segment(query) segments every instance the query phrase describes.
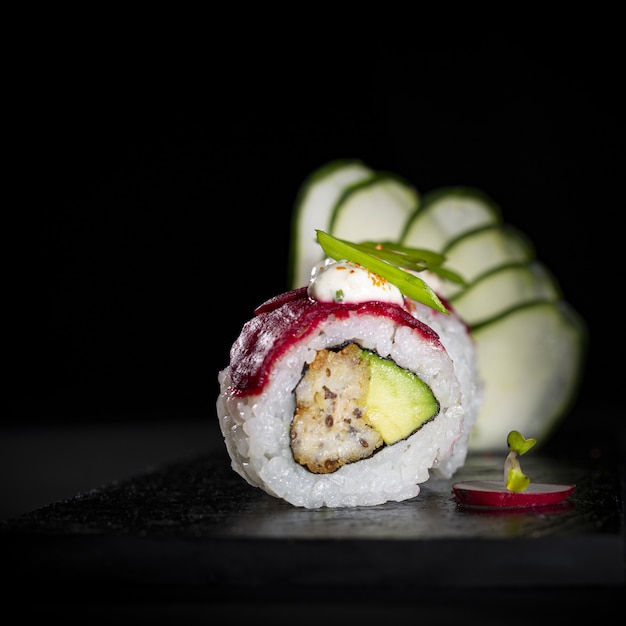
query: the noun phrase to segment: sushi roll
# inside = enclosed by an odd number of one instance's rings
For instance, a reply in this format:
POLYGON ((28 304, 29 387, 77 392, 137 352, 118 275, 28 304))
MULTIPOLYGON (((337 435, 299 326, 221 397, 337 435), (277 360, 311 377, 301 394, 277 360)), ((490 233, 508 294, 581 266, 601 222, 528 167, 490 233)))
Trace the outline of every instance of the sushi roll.
POLYGON ((476 419, 482 388, 476 372, 474 346, 468 328, 452 310, 442 313, 408 297, 385 279, 355 263, 328 259, 313 272, 309 285, 276 296, 258 307, 232 345, 229 364, 219 372, 218 419, 233 469, 251 485, 295 506, 309 508, 370 506, 415 498, 431 475, 448 478, 465 462, 470 431, 476 419))

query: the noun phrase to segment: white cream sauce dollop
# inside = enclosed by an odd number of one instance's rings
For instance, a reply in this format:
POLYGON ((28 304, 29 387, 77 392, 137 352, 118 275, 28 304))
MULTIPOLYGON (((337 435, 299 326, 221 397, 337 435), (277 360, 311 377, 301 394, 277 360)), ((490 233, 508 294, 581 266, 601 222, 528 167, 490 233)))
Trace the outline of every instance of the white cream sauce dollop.
POLYGON ((404 298, 400 290, 382 277, 356 264, 346 261, 335 261, 331 259, 326 259, 323 264, 315 267, 312 271, 308 287, 308 295, 313 299, 323 302, 332 302, 355 303, 374 301, 388 302, 404 306, 404 298))

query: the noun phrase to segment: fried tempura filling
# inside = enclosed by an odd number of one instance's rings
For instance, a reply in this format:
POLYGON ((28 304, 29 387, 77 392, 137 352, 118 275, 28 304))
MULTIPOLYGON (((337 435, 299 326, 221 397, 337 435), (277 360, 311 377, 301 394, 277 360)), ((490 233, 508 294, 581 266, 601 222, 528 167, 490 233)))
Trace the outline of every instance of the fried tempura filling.
POLYGON ((355 343, 350 343, 339 350, 320 350, 314 360, 307 368, 295 391, 296 407, 290 430, 291 446, 294 459, 313 473, 321 474, 332 473, 344 465, 367 458, 383 446, 383 438, 369 423, 366 412, 366 401, 370 379, 370 365, 367 359, 363 359, 361 350, 355 343))

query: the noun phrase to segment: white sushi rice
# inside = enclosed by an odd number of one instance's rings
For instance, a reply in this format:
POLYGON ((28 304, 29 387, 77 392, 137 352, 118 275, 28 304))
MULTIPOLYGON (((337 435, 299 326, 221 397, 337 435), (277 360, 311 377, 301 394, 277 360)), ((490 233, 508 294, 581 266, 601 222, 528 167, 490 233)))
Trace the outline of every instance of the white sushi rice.
POLYGON ((452 455, 438 464, 435 468, 435 474, 444 478, 448 478, 453 475, 456 470, 464 464, 467 456, 470 436, 472 430, 476 423, 483 396, 483 382, 479 377, 476 362, 476 350, 475 343, 465 323, 454 311, 449 315, 445 315, 425 305, 410 300, 411 306, 411 312, 415 317, 429 326, 438 334, 442 343, 453 361, 456 375, 460 383, 462 391, 462 402, 465 412, 463 433, 452 455))
POLYGON ((220 393, 217 400, 217 415, 233 469, 250 484, 295 506, 310 508, 370 506, 413 498, 420 493, 420 484, 428 480, 432 472, 441 477, 450 477, 465 461, 469 431, 476 418, 480 387, 476 379, 472 343, 461 321, 455 316, 433 315, 416 307, 415 315, 424 319, 440 335, 441 344, 424 338, 419 332, 385 317, 351 314, 348 318, 337 320, 331 317, 301 343, 291 346, 273 365, 269 382, 262 394, 239 398, 230 392, 230 367, 219 372, 220 393), (295 410, 294 390, 302 375, 304 365, 312 362, 317 350, 334 347, 350 340, 394 361, 400 366, 417 374, 432 390, 440 405, 440 413, 408 438, 383 448, 367 459, 346 465, 331 474, 314 474, 293 459, 290 444, 290 426, 295 410))

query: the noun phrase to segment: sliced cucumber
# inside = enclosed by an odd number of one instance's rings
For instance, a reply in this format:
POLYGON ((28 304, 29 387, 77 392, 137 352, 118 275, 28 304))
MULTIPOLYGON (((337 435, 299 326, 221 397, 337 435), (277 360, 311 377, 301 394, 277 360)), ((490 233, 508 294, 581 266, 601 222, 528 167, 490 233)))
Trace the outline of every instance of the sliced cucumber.
POLYGON ((449 299, 458 314, 471 326, 483 323, 518 305, 541 300, 553 302, 561 298, 562 294, 558 283, 542 262, 535 260, 530 262, 516 263, 500 266, 482 275, 473 283, 449 299))
MULTIPOLYGON (((442 251, 446 258, 446 266, 461 275, 467 283, 471 283, 487 272, 511 263, 528 262, 535 258, 534 249, 529 240, 517 229, 507 224, 485 226, 465 233, 450 242, 448 246, 442 251)), ((442 295, 447 298, 451 298, 464 288, 457 283, 447 282, 442 286, 442 295)))
POLYGON ((441 251, 454 239, 466 232, 471 231, 483 226, 500 224, 502 221, 500 208, 487 195, 476 189, 469 187, 446 187, 429 192, 423 196, 420 207, 411 215, 403 230, 400 240, 403 245, 441 251))
POLYGON ((288 265, 288 283, 291 288, 307 285, 310 275, 310 271, 320 258, 322 253, 316 239, 315 229, 328 231, 332 211, 344 190, 354 183, 367 178, 373 174, 373 170, 358 160, 336 160, 314 171, 304 182, 299 189, 293 212, 292 229, 288 265))
POLYGON ((522 429, 525 435, 545 443, 572 402, 583 370, 583 356, 586 350, 587 334, 584 322, 566 302, 561 300, 555 303, 545 301, 520 306, 487 323, 473 329, 477 355, 477 366, 485 384, 484 397, 475 426, 470 437, 469 448, 474 451, 499 450, 509 431, 522 429))
POLYGON ((311 268, 324 257, 314 232, 320 229, 347 241, 390 240, 411 247, 429 249, 446 256, 445 266, 465 278, 465 285, 437 280, 436 291, 450 302, 458 313, 472 328, 477 348, 477 368, 486 385, 485 396, 469 446, 470 451, 499 449, 510 430, 519 430, 544 442, 574 400, 582 369, 582 357, 587 339, 585 323, 564 300, 557 283, 537 258, 531 241, 521 231, 503 221, 500 207, 484 193, 471 187, 447 187, 434 190, 423 196, 407 181, 390 173, 378 172, 358 160, 338 160, 316 170, 301 186, 295 206, 289 262, 289 283, 292 288, 303 286, 309 281, 311 268))
POLYGON ((330 234, 338 238, 345 238, 355 242, 371 240, 380 241, 397 241, 408 218, 419 204, 419 196, 416 189, 399 176, 384 172, 376 172, 371 176, 346 188, 333 209, 330 224, 330 234))

